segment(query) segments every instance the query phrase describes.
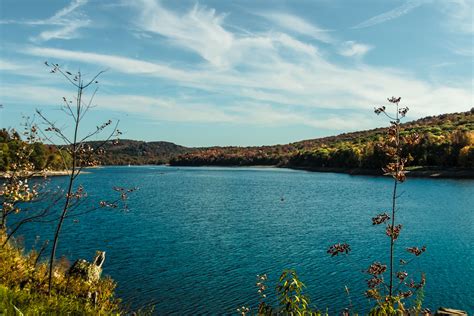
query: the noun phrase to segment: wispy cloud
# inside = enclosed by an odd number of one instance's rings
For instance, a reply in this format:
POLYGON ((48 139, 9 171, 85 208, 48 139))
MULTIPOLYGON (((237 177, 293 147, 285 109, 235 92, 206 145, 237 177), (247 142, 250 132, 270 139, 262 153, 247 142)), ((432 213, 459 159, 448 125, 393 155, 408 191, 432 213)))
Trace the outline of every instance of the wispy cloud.
POLYGON ((83 27, 90 25, 90 20, 70 20, 67 24, 63 25, 56 29, 44 31, 37 36, 30 38, 34 41, 39 42, 43 42, 48 41, 54 39, 62 39, 66 40, 73 39, 79 37, 78 30, 83 27))
POLYGON ((3 71, 14 71, 24 68, 22 67, 25 67, 18 63, 0 59, 0 70, 3 71))
MULTIPOLYGON (((471 35, 474 33, 474 1, 470 0, 439 0, 438 6, 442 12, 446 15, 447 19, 443 21, 445 25, 450 31, 454 32, 458 32, 465 33, 471 35)), ((471 49, 472 47, 472 39, 471 41, 471 49)))
POLYGON ((396 8, 391 10, 375 16, 352 27, 354 29, 364 28, 373 26, 382 23, 395 19, 407 14, 418 7, 429 1, 426 0, 409 0, 402 5, 396 8))
POLYGON ((468 45, 465 47, 453 47, 452 50, 455 54, 462 56, 469 57, 474 57, 474 48, 472 45, 468 45))
POLYGON ((89 0, 73 0, 69 5, 59 10, 50 17, 42 20, 0 20, 0 24, 19 24, 35 26, 50 27, 50 28, 41 32, 36 36, 29 38, 34 42, 42 42, 54 39, 71 39, 79 37, 78 29, 91 25, 91 21, 85 16, 77 11, 77 9, 86 4, 89 0))
POLYGON ((438 0, 436 3, 436 7, 440 12, 442 16, 440 22, 444 29, 449 32, 450 38, 444 46, 450 49, 452 53, 461 56, 473 58, 474 54, 474 44, 473 40, 474 32, 474 1, 470 0, 438 0))
POLYGON ((298 16, 282 12, 275 12, 261 12, 256 14, 268 20, 277 26, 293 34, 304 35, 310 38, 329 45, 333 47, 341 55, 347 57, 353 57, 360 58, 364 56, 367 52, 373 48, 373 46, 360 43, 353 41, 344 41, 335 36, 332 31, 324 29, 313 23, 307 21, 298 16))
POLYGON ((327 43, 334 43, 335 39, 331 36, 331 32, 322 28, 321 28, 313 23, 310 23, 303 19, 297 16, 286 13, 280 12, 262 12, 257 14, 263 17, 274 23, 279 26, 287 30, 298 34, 302 34, 315 39, 322 42, 327 43))
POLYGON ((166 98, 155 98, 150 91, 141 96, 118 94, 118 98, 100 99, 105 104, 120 104, 119 111, 136 111, 146 116, 165 120, 208 122, 235 122, 253 124, 297 124, 325 128, 366 128, 369 121, 363 118, 351 119, 348 114, 342 114, 342 120, 326 113, 330 110, 347 113, 364 112, 390 95, 403 95, 414 110, 411 115, 418 116, 465 110, 471 106, 472 90, 470 83, 460 82, 455 86, 419 79, 410 72, 365 64, 360 58, 370 50, 371 46, 350 41, 337 41, 329 47, 344 56, 351 57, 342 65, 319 51, 312 40, 305 41, 281 31, 270 30, 257 33, 232 32, 223 25, 225 15, 219 14, 214 10, 200 6, 195 6, 181 13, 170 10, 155 1, 142 1, 140 6, 133 4, 138 13, 137 23, 140 30, 162 40, 173 48, 195 53, 202 58, 200 62, 168 64, 158 60, 133 58, 112 54, 100 54, 95 52, 31 46, 19 48, 18 53, 48 59, 89 64, 99 67, 110 68, 112 73, 129 81, 135 76, 144 82, 148 80, 158 86, 160 82, 175 87, 180 93, 171 94, 166 98), (188 93, 197 97, 184 100, 180 95, 188 93))
MULTIPOLYGON (((102 110, 142 115, 150 119, 173 122, 248 124, 257 124, 267 126, 273 126, 302 125, 329 130, 354 130, 370 123, 364 116, 345 114, 316 119, 305 113, 292 111, 291 108, 276 108, 268 103, 241 102, 224 107, 213 104, 205 104, 184 99, 175 99, 159 97, 151 97, 139 95, 123 94, 109 95, 101 93, 94 98, 94 104, 99 105, 102 110)), ((33 104, 45 111, 49 111, 58 106, 62 97, 70 94, 69 90, 40 85, 29 85, 13 84, 0 87, 0 97, 7 102, 11 100, 17 105, 24 104, 33 104)))
MULTIPOLYGON (((110 67, 113 71, 129 75, 150 76, 173 81, 181 86, 201 90, 205 95, 210 92, 228 95, 236 100, 264 104, 279 104, 293 107, 297 105, 304 108, 313 109, 322 108, 331 109, 367 109, 369 105, 377 103, 388 95, 402 94, 410 101, 416 115, 426 115, 467 109, 473 98, 469 86, 450 87, 432 84, 415 78, 409 73, 385 68, 379 69, 364 65, 349 68, 333 64, 323 59, 317 54, 306 56, 305 61, 282 60, 277 51, 265 50, 271 61, 259 64, 258 68, 252 68, 253 60, 242 61, 241 68, 249 68, 244 71, 211 69, 204 70, 200 67, 192 68, 177 68, 159 63, 117 56, 57 49, 32 47, 23 50, 24 53, 37 56, 88 63, 105 67, 110 67)), ((210 97, 207 102, 218 106, 219 102, 210 97)))
MULTIPOLYGON (((269 51, 275 51, 277 46, 284 46, 287 50, 297 54, 313 54, 318 51, 315 46, 300 41, 282 32, 270 31, 259 34, 248 33, 244 34, 235 34, 224 28, 225 14, 219 14, 214 10, 196 4, 190 10, 183 14, 179 14, 164 7, 159 1, 147 0, 142 0, 130 4, 139 12, 139 17, 136 23, 139 28, 152 34, 158 34, 167 38, 171 44, 196 53, 210 66, 223 69, 230 68, 246 59, 253 60, 260 56, 264 61, 273 56, 264 54, 269 51)), ((298 29, 300 33, 304 33, 325 42, 333 42, 332 38, 324 31, 297 17, 286 14, 274 13, 267 17, 277 20, 287 28, 298 29)))
POLYGON ((363 56, 369 51, 373 48, 372 46, 359 43, 352 41, 347 41, 343 43, 342 44, 339 50, 339 54, 349 57, 361 57, 363 56))
POLYGON ((71 14, 75 10, 81 6, 85 5, 88 1, 89 0, 73 0, 69 5, 61 9, 54 14, 49 20, 50 24, 61 20, 71 14))
POLYGON ((164 8, 159 2, 151 0, 143 0, 129 3, 139 8, 140 12, 140 16, 137 22, 138 26, 147 31, 161 35, 169 39, 173 43, 197 53, 214 66, 225 66, 226 61, 222 59, 222 56, 229 52, 232 47, 234 39, 233 35, 225 30, 221 25, 225 15, 218 15, 214 9, 207 9, 197 4, 189 11, 183 15, 179 15, 164 8))
POLYGON ((23 50, 24 53, 35 56, 39 56, 49 60, 57 58, 57 59, 80 62, 99 65, 105 68, 110 68, 121 73, 128 74, 138 74, 143 75, 158 76, 178 81, 191 81, 195 80, 195 76, 191 73, 164 65, 136 59, 114 55, 100 54, 89 52, 76 51, 52 48, 34 47, 30 47, 23 50))

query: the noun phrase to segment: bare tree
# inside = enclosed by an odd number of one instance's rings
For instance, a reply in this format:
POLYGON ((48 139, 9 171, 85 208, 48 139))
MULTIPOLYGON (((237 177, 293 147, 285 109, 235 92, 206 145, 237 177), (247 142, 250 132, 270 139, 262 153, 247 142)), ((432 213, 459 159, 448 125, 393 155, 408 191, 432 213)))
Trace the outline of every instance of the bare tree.
MULTIPOLYGON (((108 127, 112 126, 112 121, 109 120, 84 136, 80 136, 80 126, 83 119, 93 105, 92 103, 98 90, 97 86, 99 77, 104 71, 99 72, 89 80, 85 81, 80 71, 74 74, 61 68, 58 64, 50 64, 45 61, 45 65, 50 68, 50 72, 62 75, 76 90, 76 96, 72 101, 64 97, 62 109, 67 116, 72 120, 73 130, 72 137, 66 134, 64 130, 56 125, 56 123, 47 118, 41 111, 37 110, 37 113, 46 127, 43 133, 45 138, 53 143, 53 136, 61 141, 63 147, 70 156, 71 160, 68 176, 69 177, 65 191, 65 198, 61 213, 58 219, 53 241, 49 263, 49 269, 48 290, 50 295, 51 293, 53 270, 57 247, 62 227, 65 220, 72 209, 79 205, 82 198, 86 196, 86 192, 82 186, 74 187, 75 181, 80 174, 84 167, 93 166, 98 163, 97 158, 103 151, 103 146, 115 136, 119 136, 120 132, 117 128, 118 122, 115 125, 104 141, 100 142, 93 148, 86 142, 92 137, 100 133, 108 127), (89 88, 94 88, 92 93, 88 100, 85 100, 85 91, 89 88)), ((114 204, 103 202, 101 206, 109 206, 114 204)), ((85 211, 82 214, 89 212, 85 211)))

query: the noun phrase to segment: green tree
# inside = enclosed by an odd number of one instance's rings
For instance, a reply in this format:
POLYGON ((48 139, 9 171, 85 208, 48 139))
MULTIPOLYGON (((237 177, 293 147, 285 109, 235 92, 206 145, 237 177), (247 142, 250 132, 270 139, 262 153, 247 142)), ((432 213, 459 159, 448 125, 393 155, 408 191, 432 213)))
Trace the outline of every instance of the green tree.
POLYGON ((45 146, 41 143, 38 142, 31 145, 32 147, 32 153, 30 157, 32 163, 33 163, 35 170, 40 170, 44 168, 45 168, 46 162, 47 161, 46 154, 45 146))

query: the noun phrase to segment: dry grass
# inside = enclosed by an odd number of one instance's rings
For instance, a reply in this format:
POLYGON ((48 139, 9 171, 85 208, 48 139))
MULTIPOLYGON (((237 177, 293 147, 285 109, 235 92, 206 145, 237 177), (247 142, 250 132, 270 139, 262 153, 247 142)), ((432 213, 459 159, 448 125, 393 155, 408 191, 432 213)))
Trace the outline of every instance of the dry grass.
MULTIPOLYGON (((38 254, 34 251, 26 252, 13 241, 9 241, 0 251, 0 314, 14 315, 22 313, 26 315, 49 314, 89 315, 108 314, 120 314, 120 301, 114 297, 115 282, 107 276, 94 283, 87 282, 81 279, 67 276, 67 271, 69 267, 69 262, 63 258, 54 267, 52 295, 48 295, 48 267, 46 263, 39 262, 35 265, 38 254), (95 303, 91 296, 92 292, 96 296, 95 303)), ((0 245, 5 238, 5 233, 0 233, 0 245)))

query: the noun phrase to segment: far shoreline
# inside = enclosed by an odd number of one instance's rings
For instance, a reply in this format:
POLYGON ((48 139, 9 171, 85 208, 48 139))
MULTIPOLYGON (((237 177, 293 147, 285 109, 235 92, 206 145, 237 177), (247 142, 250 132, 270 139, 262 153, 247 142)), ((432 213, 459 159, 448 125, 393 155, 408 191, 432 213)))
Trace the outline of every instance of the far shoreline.
MULTIPOLYGON (((50 177, 69 176, 71 171, 67 170, 51 170, 49 171, 39 171, 33 172, 33 174, 29 177, 35 178, 46 177, 50 177)), ((0 171, 0 179, 7 179, 9 174, 9 172, 0 171)), ((81 174, 86 174, 90 172, 85 171, 81 171, 81 174)))
MULTIPOLYGON (((305 167, 281 165, 181 165, 159 164, 151 164, 148 166, 166 166, 179 168, 180 167, 198 167, 233 168, 260 168, 264 169, 269 168, 280 168, 313 172, 330 173, 343 173, 355 176, 361 175, 366 176, 388 176, 383 174, 382 170, 373 169, 355 168, 318 167, 305 167)), ((445 179, 474 179, 474 169, 466 168, 451 168, 429 167, 408 167, 406 176, 416 178, 445 179)), ((103 165, 102 167, 118 166, 122 167, 133 166, 146 166, 147 164, 125 165, 103 165)))
MULTIPOLYGON (((407 177, 418 178, 443 179, 474 179, 474 169, 460 168, 449 168, 427 167, 416 167, 412 169, 408 168, 406 173, 407 177)), ((357 168, 337 168, 315 167, 295 167, 287 166, 287 168, 299 170, 304 170, 312 172, 344 173, 355 176, 359 175, 374 176, 389 176, 384 174, 382 170, 357 168)))

